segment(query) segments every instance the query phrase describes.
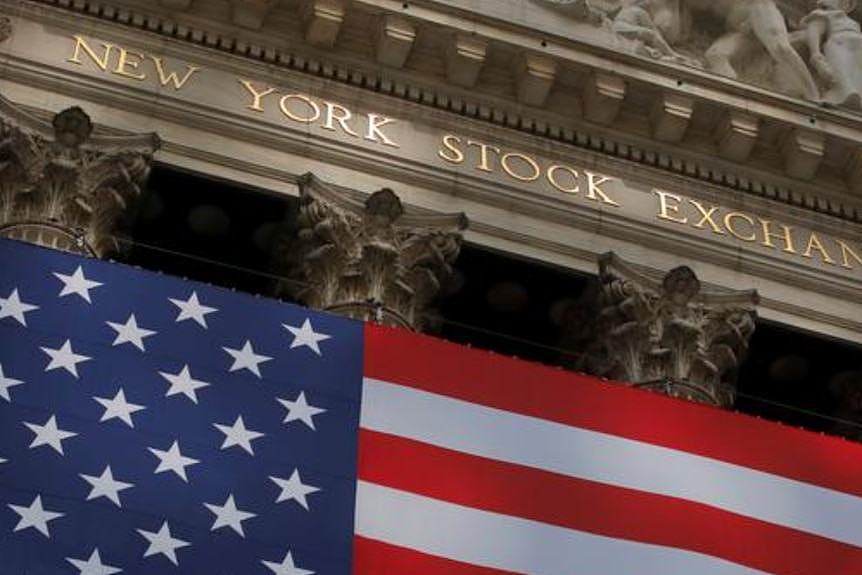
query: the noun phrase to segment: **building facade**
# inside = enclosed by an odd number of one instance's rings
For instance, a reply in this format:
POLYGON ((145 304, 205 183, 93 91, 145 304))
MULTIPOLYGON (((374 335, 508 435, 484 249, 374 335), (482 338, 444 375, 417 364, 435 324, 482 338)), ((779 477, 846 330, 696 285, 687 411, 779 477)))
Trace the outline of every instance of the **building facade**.
MULTIPOLYGON (((268 292, 321 309, 421 330, 435 328, 427 310, 447 298, 463 245, 595 278, 557 313, 556 345, 568 352, 562 363, 571 368, 727 408, 735 404, 737 377, 758 327, 774 324, 855 350, 862 340, 862 39, 853 0, 718 0, 158 0, 1 0, 0 5, 0 220, 2 235, 102 257, 123 253, 123 239, 155 166, 293 201, 294 213, 267 244, 266 263, 274 279, 268 292)), ((862 409, 862 360, 810 392, 836 395, 840 421, 852 423, 862 409)), ((224 215, 197 213, 211 228, 224 215)), ((183 196, 179 187, 161 193, 183 196)))

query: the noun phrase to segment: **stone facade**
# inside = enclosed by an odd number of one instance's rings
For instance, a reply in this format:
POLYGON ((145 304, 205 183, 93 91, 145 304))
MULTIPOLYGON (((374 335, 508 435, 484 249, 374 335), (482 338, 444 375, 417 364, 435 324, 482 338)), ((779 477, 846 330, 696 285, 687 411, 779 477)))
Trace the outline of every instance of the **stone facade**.
POLYGON ((445 283, 465 232, 478 245, 592 274, 599 260, 600 293, 582 318, 592 329, 581 350, 591 372, 725 407, 733 401, 733 378, 753 328, 756 299, 748 287, 761 293, 758 316, 836 338, 862 343, 862 280, 853 258, 862 241, 862 124, 858 11, 853 0, 709 0, 500 0, 471 3, 437 0, 421 4, 364 0, 301 0, 224 2, 100 0, 82 4, 39 0, 0 0, 15 36, 0 47, 8 56, 5 64, 0 183, 5 234, 102 255, 112 250, 111 227, 142 186, 155 142, 152 137, 109 137, 91 133, 85 109, 97 123, 128 134, 153 129, 165 138, 164 162, 301 198, 300 223, 277 258, 290 272, 281 289, 310 306, 421 330, 423 312, 445 283), (43 114, 31 117, 11 103, 30 103, 43 114), (828 233, 841 241, 825 247, 820 238, 828 233), (693 289, 673 292, 678 280, 693 289), (56 114, 56 125, 36 119, 56 114), (790 230, 808 232, 794 241, 790 230), (609 249, 620 256, 601 259, 609 249))

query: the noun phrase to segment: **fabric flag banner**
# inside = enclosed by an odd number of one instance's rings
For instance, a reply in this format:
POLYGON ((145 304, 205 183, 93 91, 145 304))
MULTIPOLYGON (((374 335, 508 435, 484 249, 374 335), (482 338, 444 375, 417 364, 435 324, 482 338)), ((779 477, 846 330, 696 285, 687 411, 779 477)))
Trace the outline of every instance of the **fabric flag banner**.
POLYGON ((331 316, 288 304, 2 239, 0 243, 0 575, 268 575, 488 575, 507 573, 562 575, 855 575, 862 573, 862 445, 664 397, 587 377, 457 346, 428 337, 331 316))

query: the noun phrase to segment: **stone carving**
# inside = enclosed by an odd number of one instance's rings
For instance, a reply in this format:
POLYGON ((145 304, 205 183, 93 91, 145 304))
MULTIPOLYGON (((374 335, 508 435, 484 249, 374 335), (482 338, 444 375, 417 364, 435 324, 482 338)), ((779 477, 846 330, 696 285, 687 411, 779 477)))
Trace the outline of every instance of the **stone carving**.
POLYGON ((683 19, 679 1, 669 2, 665 0, 622 0, 622 5, 614 18, 612 29, 620 37, 628 39, 633 43, 632 50, 657 59, 672 61, 699 67, 700 63, 695 59, 676 52, 671 46, 669 42, 678 42, 683 32, 683 19))
POLYGON ((93 136, 93 124, 81 108, 73 107, 59 113, 48 123, 26 112, 0 96, 0 236, 11 237, 59 249, 102 256, 118 249, 112 233, 119 217, 139 194, 148 175, 152 155, 159 145, 159 139, 153 134, 126 136, 93 136))
POLYGON ((606 12, 601 9, 594 6, 592 0, 543 0, 546 2, 557 6, 566 11, 574 18, 596 25, 601 24, 607 18, 606 12))
POLYGON ((802 58, 794 48, 784 16, 775 0, 604 0, 600 10, 596 0, 541 0, 555 5, 586 6, 612 22, 608 29, 620 39, 618 45, 625 49, 669 61, 706 68, 723 76, 764 83, 775 89, 816 101, 821 98, 818 86, 802 58))
POLYGON ((859 23, 848 15, 857 5, 857 0, 818 0, 817 8, 802 20, 801 25, 804 30, 810 57, 810 63, 825 86, 823 101, 829 104, 862 109, 862 34, 859 23))
POLYGON ((755 59, 759 49, 765 49, 772 61, 786 76, 794 92, 810 100, 819 100, 819 90, 803 60, 791 45, 789 33, 784 17, 774 0, 686 0, 689 7, 722 19, 724 23, 724 32, 707 50, 704 56, 710 69, 717 73, 734 78, 740 76, 733 63, 755 59))
POLYGON ((309 307, 331 311, 356 318, 417 329, 423 326, 422 312, 437 294, 442 284, 452 274, 451 264, 457 256, 467 222, 464 214, 442 215, 408 215, 398 197, 389 189, 380 190, 362 200, 328 186, 308 173, 300 181, 300 211, 295 242, 285 249, 291 281, 281 286, 298 300, 309 307))
POLYGON ((0 42, 4 42, 6 40, 11 37, 13 30, 11 21, 8 17, 0 16, 0 42))
POLYGON ((613 254, 605 254, 600 260, 598 304, 599 310, 594 323, 592 341, 582 362, 582 368, 595 374, 691 400, 727 407, 733 404, 735 373, 745 355, 755 324, 758 297, 755 291, 705 291, 691 269, 683 266, 673 269, 663 277, 636 269, 613 254))

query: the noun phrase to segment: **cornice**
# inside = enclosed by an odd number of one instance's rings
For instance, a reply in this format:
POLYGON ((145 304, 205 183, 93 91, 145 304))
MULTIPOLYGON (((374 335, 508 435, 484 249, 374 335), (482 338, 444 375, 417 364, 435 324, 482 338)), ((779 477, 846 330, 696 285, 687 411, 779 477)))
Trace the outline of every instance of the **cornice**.
MULTIPOLYGON (((549 143, 558 142, 610 158, 615 158, 725 189, 747 193, 790 205, 856 222, 862 222, 862 203, 856 195, 824 180, 815 185, 791 178, 771 170, 720 159, 707 153, 662 144, 640 134, 565 117, 551 111, 527 106, 497 95, 480 94, 481 90, 464 90, 415 72, 385 68, 356 56, 346 56, 337 51, 320 49, 289 38, 273 39, 271 34, 237 29, 233 26, 192 15, 162 12, 156 7, 129 9, 96 0, 3 0, 3 4, 27 11, 36 11, 49 18, 53 9, 76 12, 93 19, 203 47, 278 68, 288 69, 342 84, 351 88, 381 94, 521 133, 549 143)), ((850 113, 820 109, 813 105, 690 69, 679 70, 644 59, 624 54, 603 52, 591 46, 579 46, 582 52, 594 58, 611 58, 613 70, 651 71, 661 83, 684 87, 714 104, 718 89, 735 105, 747 104, 749 110, 760 112, 768 105, 785 114, 795 114, 795 124, 828 125, 830 139, 841 139, 852 135, 862 143, 862 119, 850 113), (698 81, 679 80, 679 74, 686 74, 698 81), (746 99, 754 95, 759 105, 746 99)), ((382 8, 402 6, 406 3, 383 0, 355 0, 355 5, 382 8)), ((412 18, 422 8, 429 11, 430 1, 408 4, 412 18)), ((457 14, 443 19, 450 27, 457 14)), ((511 23, 502 31, 512 30, 511 23)), ((594 66, 604 63, 594 59, 594 66)))

